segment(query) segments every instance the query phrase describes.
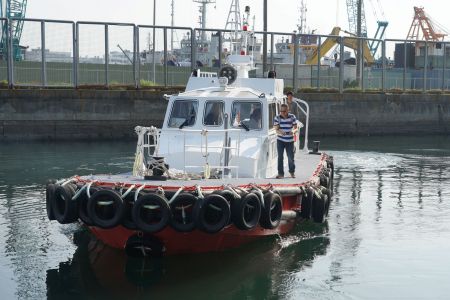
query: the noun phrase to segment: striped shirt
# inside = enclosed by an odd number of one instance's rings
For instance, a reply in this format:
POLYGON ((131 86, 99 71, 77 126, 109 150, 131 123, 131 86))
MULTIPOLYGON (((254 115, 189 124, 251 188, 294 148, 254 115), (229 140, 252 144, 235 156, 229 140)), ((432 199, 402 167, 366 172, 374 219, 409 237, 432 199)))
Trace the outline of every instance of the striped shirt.
POLYGON ((285 142, 293 142, 294 140, 292 133, 293 126, 297 124, 297 120, 294 114, 288 113, 288 114, 287 118, 284 118, 280 115, 275 116, 273 121, 273 125, 276 126, 278 125, 281 131, 288 133, 287 135, 278 135, 278 140, 285 142))

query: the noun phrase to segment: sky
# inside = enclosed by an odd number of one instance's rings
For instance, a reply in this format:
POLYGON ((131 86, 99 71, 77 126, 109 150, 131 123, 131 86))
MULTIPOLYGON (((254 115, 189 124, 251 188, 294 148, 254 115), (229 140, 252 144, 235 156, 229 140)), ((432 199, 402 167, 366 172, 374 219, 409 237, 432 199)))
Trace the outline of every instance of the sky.
MULTIPOLYGON (((32 18, 74 20, 72 21, 109 21, 151 25, 153 21, 153 0, 28 0, 27 17, 32 18)), ((382 18, 378 4, 380 3, 389 24, 386 37, 404 39, 407 34, 412 21, 414 6, 423 6, 428 15, 446 27, 450 29, 450 17, 448 19, 450 4, 447 0, 365 0, 367 24, 369 36, 373 36, 377 26, 371 2, 376 9, 378 15, 382 18)), ((345 0, 307 0, 307 23, 310 29, 317 29, 317 33, 326 34, 330 33, 333 26, 338 25, 344 28, 348 27, 345 0)), ((300 0, 268 0, 268 31, 292 32, 298 23, 300 0)), ((175 26, 198 27, 198 4, 190 0, 175 0, 175 26)), ((216 0, 215 4, 208 5, 207 28, 224 28, 230 5, 232 0, 216 0)), ((155 0, 157 5, 156 14, 156 25, 170 25, 171 0, 155 0)), ((263 0, 240 0, 241 12, 247 4, 251 7, 251 14, 256 16, 256 30, 262 30, 263 6, 263 0)))

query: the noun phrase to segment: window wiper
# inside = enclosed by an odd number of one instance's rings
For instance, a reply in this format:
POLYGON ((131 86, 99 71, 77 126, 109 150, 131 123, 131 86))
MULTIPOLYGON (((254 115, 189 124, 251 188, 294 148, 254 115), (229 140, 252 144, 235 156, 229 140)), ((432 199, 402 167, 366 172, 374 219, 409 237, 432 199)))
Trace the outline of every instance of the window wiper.
POLYGON ((242 122, 240 122, 239 125, 239 127, 243 127, 246 131, 250 131, 249 127, 242 122))

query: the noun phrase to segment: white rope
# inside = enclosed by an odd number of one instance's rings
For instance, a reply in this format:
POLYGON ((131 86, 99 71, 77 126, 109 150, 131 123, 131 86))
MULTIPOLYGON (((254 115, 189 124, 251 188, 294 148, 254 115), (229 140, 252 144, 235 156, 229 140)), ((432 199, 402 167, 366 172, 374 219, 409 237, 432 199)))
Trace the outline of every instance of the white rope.
POLYGON ((86 188, 87 186, 87 184, 85 184, 81 189, 80 187, 80 191, 79 189, 76 194, 72 197, 72 200, 76 200, 86 188))
POLYGON ((145 184, 141 186, 135 191, 134 200, 134 202, 136 202, 139 194, 141 190, 143 190, 145 188, 145 184))
MULTIPOLYGON (((180 187, 177 191, 171 198, 168 202, 169 204, 173 202, 178 195, 184 190, 184 186, 180 187)), ((184 214, 184 211, 183 212, 184 214)))
POLYGON ((122 196, 122 198, 125 198, 132 190, 136 185, 134 184, 130 186, 127 190, 122 196))

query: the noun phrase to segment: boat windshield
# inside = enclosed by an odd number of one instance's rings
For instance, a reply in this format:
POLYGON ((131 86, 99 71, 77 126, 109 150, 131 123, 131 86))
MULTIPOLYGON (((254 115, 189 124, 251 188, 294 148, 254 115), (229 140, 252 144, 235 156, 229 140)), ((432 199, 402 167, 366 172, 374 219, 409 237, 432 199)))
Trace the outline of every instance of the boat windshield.
POLYGON ((203 124, 209 126, 220 126, 223 124, 224 102, 222 101, 207 101, 205 105, 204 117, 203 124))
POLYGON ((231 119, 233 127, 246 127, 252 130, 262 129, 262 106, 260 102, 235 101, 232 108, 232 117, 231 119))
POLYGON ((198 108, 198 100, 175 100, 173 104, 171 114, 169 120, 168 127, 177 128, 181 128, 185 126, 191 126, 195 125, 198 108))

